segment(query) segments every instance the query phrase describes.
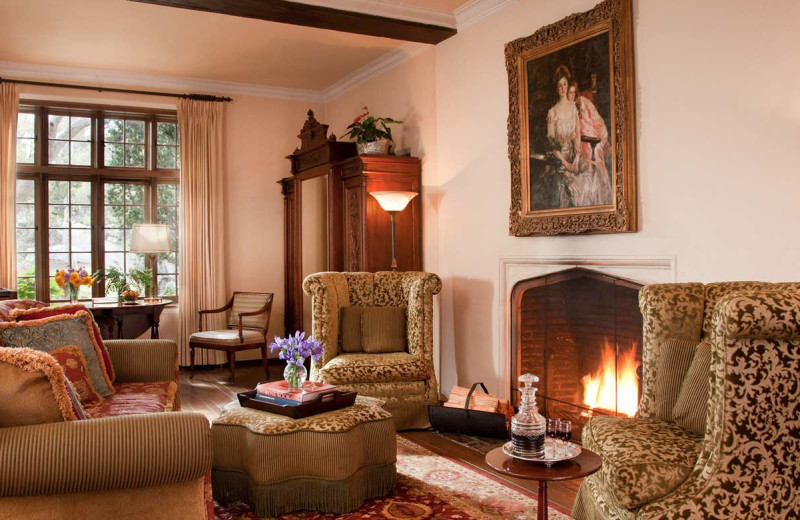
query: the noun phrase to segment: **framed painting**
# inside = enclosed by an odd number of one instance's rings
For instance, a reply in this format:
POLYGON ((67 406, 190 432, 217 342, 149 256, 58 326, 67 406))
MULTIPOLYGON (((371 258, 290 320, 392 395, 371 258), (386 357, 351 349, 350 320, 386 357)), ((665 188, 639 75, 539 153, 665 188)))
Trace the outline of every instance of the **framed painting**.
POLYGON ((519 236, 629 232, 637 230, 636 167, 634 101, 633 42, 631 0, 606 0, 588 12, 575 14, 539 30, 531 36, 508 43, 505 50, 509 85, 509 118, 508 131, 511 184, 510 235, 519 236))

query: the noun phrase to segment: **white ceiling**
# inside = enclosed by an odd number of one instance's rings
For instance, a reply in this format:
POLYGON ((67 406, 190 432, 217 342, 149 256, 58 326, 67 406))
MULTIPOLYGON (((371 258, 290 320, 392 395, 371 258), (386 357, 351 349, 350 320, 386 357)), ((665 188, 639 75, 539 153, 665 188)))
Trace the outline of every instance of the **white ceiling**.
MULTIPOLYGON (((190 79, 201 79, 249 86, 322 92, 375 63, 389 58, 397 62, 399 55, 413 54, 428 46, 388 39, 139 3, 121 0, 0 0, 0 75, 23 71, 29 76, 57 68, 63 78, 65 68, 80 68, 85 76, 86 69, 190 79)), ((362 12, 408 13, 414 19, 430 15, 430 21, 456 20, 457 9, 476 11, 475 4, 482 4, 484 10, 492 10, 512 0, 326 0, 322 4, 352 5, 362 12)), ((318 4, 320 0, 296 0, 318 4)))

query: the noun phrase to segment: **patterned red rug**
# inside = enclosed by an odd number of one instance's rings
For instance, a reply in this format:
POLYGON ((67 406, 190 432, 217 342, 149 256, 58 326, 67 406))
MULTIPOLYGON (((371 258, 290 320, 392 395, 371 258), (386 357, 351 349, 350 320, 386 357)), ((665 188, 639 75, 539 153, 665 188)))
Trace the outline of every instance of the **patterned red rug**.
MULTIPOLYGON (((324 514, 312 512, 299 512, 283 515, 278 519, 285 520, 465 520, 476 519, 483 520, 536 519, 538 502, 534 496, 520 491, 456 461, 438 455, 398 435, 397 486, 394 494, 386 498, 370 500, 357 510, 345 515, 324 514)), ((258 520, 245 503, 237 503, 224 506, 215 503, 216 520, 258 520)), ((550 507, 549 518, 556 520, 565 520, 571 518, 566 514, 550 507)))

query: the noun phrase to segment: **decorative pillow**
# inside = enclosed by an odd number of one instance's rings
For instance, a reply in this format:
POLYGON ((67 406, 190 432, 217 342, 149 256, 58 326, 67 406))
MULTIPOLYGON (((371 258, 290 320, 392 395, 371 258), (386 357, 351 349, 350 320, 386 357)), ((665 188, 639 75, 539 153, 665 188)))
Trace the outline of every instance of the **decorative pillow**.
POLYGON ((666 421, 672 421, 672 413, 680 392, 682 384, 694 356, 696 348, 701 341, 673 339, 664 343, 657 365, 656 379, 654 388, 655 402, 654 413, 660 419, 666 421))
POLYGON ((78 398, 55 359, 46 353, 25 348, 0 348, 0 427, 8 427, 77 420, 86 418, 78 398))
MULTIPOLYGON (((65 304, 51 307, 22 309, 18 308, 10 313, 10 321, 26 321, 40 319, 65 314, 73 315, 81 311, 89 312, 83 304, 65 304)), ((92 321, 93 331, 97 345, 99 346, 105 371, 112 383, 115 381, 115 372, 97 324, 92 315, 92 321)))
POLYGON ((68 345, 76 345, 80 348, 86 359, 89 372, 94 388, 104 398, 113 393, 113 386, 101 363, 102 355, 94 337, 93 328, 93 320, 91 314, 85 311, 80 311, 72 315, 65 314, 36 320, 4 323, 0 323, 0 346, 12 348, 29 348, 46 352, 68 345))
POLYGON ((361 321, 362 343, 364 352, 373 353, 403 352, 406 348, 406 307, 365 307, 362 312, 361 321))
POLYGON ((710 383, 711 344, 705 341, 697 345, 692 362, 683 381, 679 395, 672 413, 672 420, 680 427, 700 435, 705 435, 707 417, 710 383))
POLYGON ((342 308, 340 312, 341 316, 340 329, 341 350, 346 353, 363 352, 361 333, 361 322, 363 307, 350 306, 342 308))
POLYGON ((74 345, 63 346, 49 352, 56 360, 62 368, 65 375, 75 390, 83 406, 87 407, 99 405, 103 403, 104 399, 97 393, 92 384, 86 360, 80 348, 74 345))
POLYGON ((0 302, 0 322, 5 321, 12 321, 11 313, 16 309, 34 309, 47 307, 46 303, 41 302, 34 300, 5 300, 0 302))

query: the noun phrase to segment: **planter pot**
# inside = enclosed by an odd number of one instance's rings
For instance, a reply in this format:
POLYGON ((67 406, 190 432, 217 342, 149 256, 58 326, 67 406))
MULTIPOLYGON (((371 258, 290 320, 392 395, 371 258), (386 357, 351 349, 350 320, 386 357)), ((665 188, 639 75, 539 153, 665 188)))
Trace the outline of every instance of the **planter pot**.
POLYGON ((389 148, 391 144, 391 141, 387 139, 380 139, 380 140, 368 142, 357 142, 357 150, 360 155, 385 155, 389 153, 389 148))

